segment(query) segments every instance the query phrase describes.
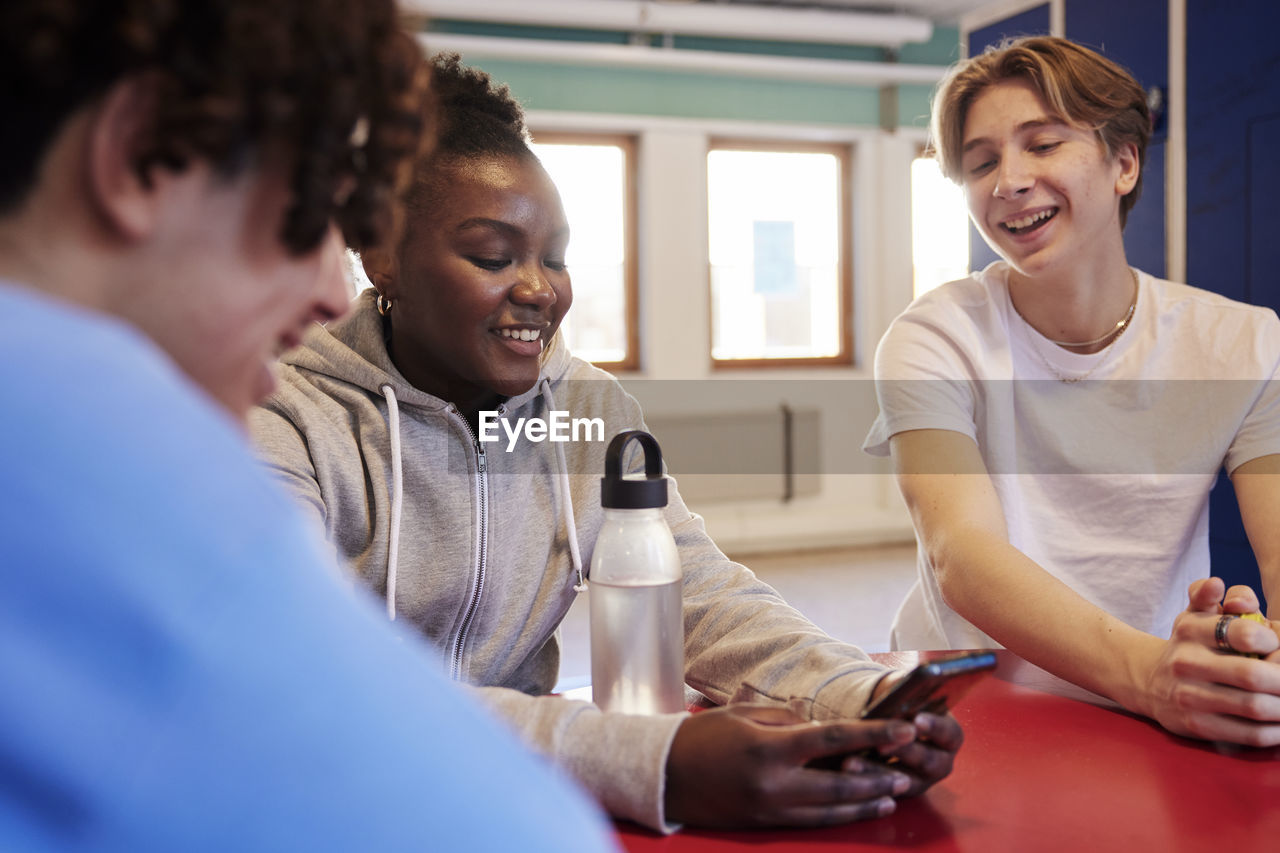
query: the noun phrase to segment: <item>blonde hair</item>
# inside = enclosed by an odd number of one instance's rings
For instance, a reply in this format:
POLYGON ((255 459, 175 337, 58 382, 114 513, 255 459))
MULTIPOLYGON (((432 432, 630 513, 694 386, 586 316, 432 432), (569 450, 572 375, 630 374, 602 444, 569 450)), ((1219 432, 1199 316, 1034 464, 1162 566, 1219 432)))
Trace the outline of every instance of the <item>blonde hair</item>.
POLYGON ((1144 90, 1132 75, 1116 63, 1087 48, 1061 38, 1043 36, 1007 40, 953 66, 935 90, 932 104, 929 147, 945 176, 959 184, 962 180, 961 157, 966 116, 974 100, 989 87, 1011 80, 1026 80, 1038 93, 1058 119, 1094 131, 1109 158, 1127 142, 1136 145, 1140 167, 1136 186, 1119 201, 1121 227, 1141 193, 1143 164, 1151 134, 1151 117, 1144 90))

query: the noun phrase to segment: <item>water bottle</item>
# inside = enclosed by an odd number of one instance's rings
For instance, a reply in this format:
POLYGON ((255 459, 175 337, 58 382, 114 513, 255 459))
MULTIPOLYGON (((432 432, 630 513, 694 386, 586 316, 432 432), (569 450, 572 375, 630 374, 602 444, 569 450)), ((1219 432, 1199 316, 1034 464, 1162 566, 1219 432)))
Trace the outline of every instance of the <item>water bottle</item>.
POLYGON ((647 431, 629 430, 616 435, 607 449, 601 492, 604 522, 596 542, 589 572, 590 641, 593 700, 603 710, 640 714, 672 713, 684 710, 682 575, 678 552, 663 511, 667 503, 667 480, 663 474, 659 443, 647 431), (644 478, 622 476, 624 450, 634 440, 644 450, 644 478))

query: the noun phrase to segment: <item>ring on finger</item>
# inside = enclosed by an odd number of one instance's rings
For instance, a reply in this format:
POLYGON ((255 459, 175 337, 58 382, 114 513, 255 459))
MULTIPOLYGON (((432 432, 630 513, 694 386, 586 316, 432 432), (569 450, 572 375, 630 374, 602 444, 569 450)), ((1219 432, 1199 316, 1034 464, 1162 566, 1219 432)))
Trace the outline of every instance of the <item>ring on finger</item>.
POLYGON ((1215 632, 1215 639, 1217 647, 1224 652, 1235 654, 1239 652, 1230 644, 1228 633, 1228 629, 1231 622, 1239 618, 1237 614, 1222 614, 1216 623, 1215 632))

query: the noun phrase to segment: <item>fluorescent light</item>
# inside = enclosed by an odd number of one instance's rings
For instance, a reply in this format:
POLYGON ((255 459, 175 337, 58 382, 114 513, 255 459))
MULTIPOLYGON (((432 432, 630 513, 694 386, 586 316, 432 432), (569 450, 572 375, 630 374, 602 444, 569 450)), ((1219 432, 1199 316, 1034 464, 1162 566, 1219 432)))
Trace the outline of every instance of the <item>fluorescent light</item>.
POLYGON ((929 41, 934 30, 931 20, 908 15, 833 11, 818 9, 791 9, 685 3, 659 3, 647 0, 482 0, 402 0, 403 11, 444 19, 532 25, 602 29, 644 33, 669 33, 754 39, 900 47, 905 43, 929 41))
POLYGON ((800 58, 593 43, 472 36, 426 32, 417 36, 429 52, 458 52, 470 63, 490 59, 601 67, 625 67, 706 73, 779 80, 833 83, 862 86, 880 86, 900 84, 934 85, 946 71, 945 66, 800 58))

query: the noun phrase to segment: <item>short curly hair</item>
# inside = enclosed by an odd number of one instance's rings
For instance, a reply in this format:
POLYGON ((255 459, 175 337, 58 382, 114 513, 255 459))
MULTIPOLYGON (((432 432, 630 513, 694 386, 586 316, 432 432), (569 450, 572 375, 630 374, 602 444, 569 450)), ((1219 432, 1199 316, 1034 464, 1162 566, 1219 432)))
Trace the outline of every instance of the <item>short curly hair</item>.
MULTIPOLYGON (((1109 157, 1126 142, 1136 145, 1140 164, 1144 164, 1153 126, 1144 89, 1129 72, 1108 58, 1064 38, 1039 36, 1010 39, 952 67, 937 87, 933 99, 929 146, 946 177, 960 184, 962 177, 961 159, 965 124, 970 106, 986 88, 1011 80, 1029 81, 1055 115, 1071 124, 1093 130, 1109 157)), ((1119 201, 1121 226, 1142 192, 1141 168, 1136 186, 1119 201)))
POLYGON ((299 254, 318 246, 330 222, 338 222, 350 243, 366 243, 382 238, 395 227, 398 200, 424 132, 427 76, 420 48, 398 24, 393 0, 272 0, 3 0, 0 9, 0 115, 0 216, 18 210, 31 192, 47 150, 70 115, 98 99, 120 80, 134 76, 150 84, 155 102, 149 137, 137 156, 134 168, 145 181, 154 168, 179 169, 203 159, 228 177, 267 159, 288 169, 292 197, 280 239, 289 250, 299 254))
POLYGON ((482 70, 464 65, 457 54, 441 53, 431 59, 431 89, 433 103, 433 146, 430 153, 420 158, 415 166, 413 184, 406 198, 409 211, 425 211, 447 187, 440 174, 441 168, 463 159, 488 156, 537 159, 531 148, 522 108, 506 85, 498 85, 482 70))

